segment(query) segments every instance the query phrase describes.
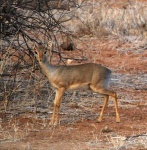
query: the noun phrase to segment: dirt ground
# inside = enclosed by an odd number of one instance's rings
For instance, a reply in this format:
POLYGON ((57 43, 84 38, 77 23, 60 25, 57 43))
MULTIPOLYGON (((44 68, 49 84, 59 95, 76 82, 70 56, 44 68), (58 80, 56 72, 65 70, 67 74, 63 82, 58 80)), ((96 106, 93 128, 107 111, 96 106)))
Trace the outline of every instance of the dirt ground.
MULTIPOLYGON (((115 111, 112 99, 109 104, 104 114, 104 118, 101 123, 97 123, 97 119, 101 110, 103 103, 103 97, 95 93, 87 91, 66 92, 63 99, 61 106, 60 121, 60 125, 53 127, 48 125, 52 113, 52 109, 45 108, 43 113, 39 112, 35 113, 31 112, 25 112, 21 113, 16 110, 14 115, 10 108, 9 112, 0 111, 0 150, 15 150, 19 149, 38 150, 105 150, 109 149, 112 150, 147 150, 147 49, 143 49, 140 47, 136 48, 136 46, 132 47, 132 42, 130 45, 127 43, 122 43, 115 39, 107 40, 105 39, 101 40, 94 38, 85 37, 82 39, 84 43, 79 44, 77 48, 82 48, 82 50, 66 51, 61 52, 63 56, 71 56, 80 60, 78 61, 72 60, 71 64, 76 64, 80 63, 93 62, 101 64, 109 68, 113 71, 112 79, 110 85, 111 89, 117 92, 118 95, 119 109, 121 120, 120 124, 115 122, 115 111), (82 61, 83 58, 88 58, 84 61, 82 61)), ((38 100, 40 104, 39 108, 44 108, 46 104, 42 100, 38 100)), ((52 106, 53 101, 49 101, 52 106)))

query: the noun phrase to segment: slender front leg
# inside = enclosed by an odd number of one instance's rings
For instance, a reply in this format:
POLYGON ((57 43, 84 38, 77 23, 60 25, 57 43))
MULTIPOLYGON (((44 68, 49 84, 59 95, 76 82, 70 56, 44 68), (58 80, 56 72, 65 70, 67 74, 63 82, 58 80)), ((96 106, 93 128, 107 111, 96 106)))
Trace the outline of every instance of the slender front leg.
POLYGON ((57 89, 56 92, 54 103, 54 107, 53 112, 50 123, 48 124, 51 125, 57 125, 59 121, 59 113, 61 100, 65 90, 64 88, 59 88, 61 89, 57 89))
POLYGON ((104 104, 102 109, 100 113, 100 115, 98 119, 98 122, 101 122, 103 117, 104 111, 106 107, 108 102, 109 96, 106 95, 104 98, 104 104))

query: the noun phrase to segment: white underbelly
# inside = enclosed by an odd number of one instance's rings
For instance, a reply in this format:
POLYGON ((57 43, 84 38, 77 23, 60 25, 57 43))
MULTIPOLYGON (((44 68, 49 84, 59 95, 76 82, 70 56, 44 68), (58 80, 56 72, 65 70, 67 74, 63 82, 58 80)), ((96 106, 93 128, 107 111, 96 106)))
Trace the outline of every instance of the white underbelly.
POLYGON ((71 85, 68 87, 68 90, 81 89, 89 89, 89 84, 77 84, 79 83, 71 85))

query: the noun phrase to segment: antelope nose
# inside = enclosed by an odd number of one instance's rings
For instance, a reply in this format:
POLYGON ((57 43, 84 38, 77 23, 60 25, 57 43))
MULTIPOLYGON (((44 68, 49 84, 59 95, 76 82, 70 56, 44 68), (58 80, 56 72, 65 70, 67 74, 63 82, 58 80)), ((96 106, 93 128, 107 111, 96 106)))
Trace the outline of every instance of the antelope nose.
POLYGON ((44 60, 41 58, 38 60, 41 62, 44 60))

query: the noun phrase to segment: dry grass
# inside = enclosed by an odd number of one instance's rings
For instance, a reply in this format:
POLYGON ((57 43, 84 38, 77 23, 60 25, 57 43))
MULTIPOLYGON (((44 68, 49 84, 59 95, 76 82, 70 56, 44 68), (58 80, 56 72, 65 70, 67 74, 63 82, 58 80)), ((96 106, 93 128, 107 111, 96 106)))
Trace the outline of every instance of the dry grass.
MULTIPOLYGON (((0 145, 1 150, 1 144, 7 146, 8 143, 13 147, 16 142, 19 148, 26 149, 38 149, 42 147, 48 148, 52 144, 54 150, 58 146, 63 146, 66 144, 68 148, 79 149, 86 149, 93 150, 104 146, 113 149, 129 149, 133 147, 137 149, 138 148, 147 149, 147 138, 146 134, 135 137, 129 137, 123 136, 123 132, 119 132, 117 133, 107 126, 102 127, 101 131, 97 132, 100 129, 93 123, 84 125, 89 127, 93 125, 94 131, 89 131, 91 136, 84 141, 80 141, 66 140, 65 143, 62 141, 57 142, 58 136, 53 144, 56 133, 57 132, 61 133, 61 137, 63 136, 63 132, 67 131, 66 134, 74 134, 73 132, 78 126, 76 128, 72 125, 77 123, 86 119, 90 121, 96 119, 99 113, 97 105, 102 106, 103 102, 101 98, 97 94, 93 94, 81 91, 75 93, 75 97, 71 92, 65 94, 61 108, 61 123, 63 126, 53 129, 48 127, 49 118, 52 113, 53 101, 55 93, 51 88, 47 80, 38 69, 38 66, 34 66, 27 68, 23 62, 20 63, 21 67, 15 70, 17 62, 15 62, 11 55, 6 53, 2 58, 0 65, 1 73, 12 75, 12 76, 0 76, 0 145), (29 142, 20 143, 24 140, 29 139, 27 138, 33 134, 37 134, 38 136, 34 136, 29 142), (3 99, 6 103, 9 99, 9 103, 7 109, 3 102, 3 99), (43 138, 39 139, 40 132, 45 133, 43 138), (19 121, 19 117, 25 119, 21 122, 19 121), (37 138, 38 145, 34 142, 37 138), (38 70, 33 71, 35 67, 38 70), (100 99, 98 103, 96 99, 100 99), (2 126, 6 123, 6 126, 2 126), (47 135, 46 133, 51 133, 47 135)), ((83 10, 77 10, 76 16, 82 21, 82 23, 75 20, 70 21, 75 23, 74 26, 69 26, 70 29, 80 36, 87 34, 91 36, 97 36, 98 39, 107 36, 108 39, 115 35, 121 40, 129 41, 129 50, 126 44, 117 50, 123 53, 126 51, 130 52, 137 48, 135 54, 142 53, 142 46, 145 48, 147 37, 147 31, 145 11, 146 7, 145 3, 134 2, 125 4, 125 7, 111 7, 103 3, 96 3, 96 2, 87 6, 83 7, 83 10), (130 42, 133 43, 130 50, 130 42)), ((132 91, 136 88, 146 90, 146 86, 147 82, 146 78, 146 74, 127 75, 125 74, 115 74, 112 78, 112 88, 119 92, 119 104, 120 108, 125 109, 135 108, 139 109, 138 105, 147 105, 146 101, 137 94, 134 96, 132 91), (123 88, 127 91, 122 91, 123 88)), ((113 114, 106 113, 105 118, 115 117, 113 114)), ((135 130, 135 126, 132 135, 140 132, 135 130)), ((133 124, 127 124, 131 129, 133 128, 133 124)), ((109 106, 113 108, 113 103, 110 101, 109 106)), ((134 124, 140 128, 145 128, 136 124, 134 124)), ((80 134, 81 129, 77 132, 80 134)), ((144 92, 144 99, 145 97, 145 90, 144 92)))
MULTIPOLYGON (((129 37, 134 36, 137 38, 138 36, 146 39, 147 37, 147 27, 146 22, 147 20, 146 15, 146 11, 147 7, 146 3, 143 3, 135 1, 125 3, 123 2, 121 3, 121 7, 119 6, 114 6, 108 3, 104 2, 98 2, 94 1, 90 3, 83 4, 83 8, 76 11, 75 15, 80 21, 77 20, 77 19, 70 21, 73 22, 69 27, 72 31, 77 33, 79 36, 87 34, 95 35, 100 38, 104 36, 114 35, 120 38, 120 39, 124 39, 129 36, 129 37)), ((119 2, 115 2, 119 4, 120 6, 119 2)))
MULTIPOLYGON (((140 136, 136 138, 123 140, 127 138, 124 133, 120 133, 120 131, 116 134, 115 130, 110 128, 111 127, 105 128, 104 126, 100 133, 96 133, 100 129, 93 123, 84 125, 85 126, 92 126, 97 130, 93 131, 89 131, 93 136, 87 137, 88 139, 82 141, 75 141, 71 139, 70 141, 65 140, 61 141, 57 141, 55 134, 59 132, 61 137, 63 136, 63 131, 69 131, 65 134, 74 134, 73 130, 77 128, 71 125, 76 125, 77 122, 81 122, 84 124, 84 120, 87 119, 89 122, 96 119, 100 111, 100 107, 103 103, 102 99, 96 94, 92 94, 89 92, 82 92, 84 91, 77 92, 74 98, 72 98, 72 93, 65 93, 63 98, 63 102, 61 108, 61 127, 52 130, 48 125, 49 119, 51 115, 53 106, 54 93, 47 81, 40 71, 36 70, 35 72, 32 72, 33 68, 21 69, 17 71, 15 78, 9 77, 5 77, 1 78, 1 84, 2 90, 0 94, 2 100, 8 99, 10 101, 5 115, 1 117, 0 137, 0 141, 3 146, 7 146, 7 145, 17 147, 24 149, 37 149, 39 144, 41 150, 42 146, 49 148, 52 144, 53 149, 57 149, 58 145, 63 146, 66 144, 70 148, 71 145, 75 149, 81 149, 85 147, 90 150, 105 146, 113 149, 129 148, 133 147, 138 148, 146 148, 146 136, 140 136), (43 134, 42 139, 38 139, 40 136, 31 136, 41 132, 43 134), (25 143, 24 141, 29 137, 32 137, 29 142, 25 143), (27 120, 23 122, 19 121, 19 118, 25 119, 27 120), (35 144, 34 140, 37 140, 38 145, 35 144), (43 133, 49 133, 47 135, 43 133), (6 123, 6 126, 3 125, 6 123), (13 87, 12 89, 9 87, 13 87), (104 138, 102 141, 102 137, 104 138)), ((125 75, 119 74, 114 74, 111 85, 114 90, 118 91, 119 95, 119 107, 124 109, 136 108, 138 104, 146 106, 147 104, 144 98, 140 98, 139 93, 134 96, 131 92, 135 88, 142 89, 146 89, 146 74, 125 75), (127 92, 120 91, 123 89, 128 90, 127 92)), ((111 114, 107 113, 105 115, 106 119, 102 124, 109 118, 115 118, 111 111, 111 114)), ((10 64, 7 62, 4 67, 4 70, 9 72, 10 64)), ((5 110, 4 105, 0 105, 0 112, 2 115, 5 110)), ((132 136, 138 134, 138 131, 135 131, 136 127, 132 132, 132 136)), ((113 108, 113 103, 111 100, 109 103, 109 107, 113 108)), ((135 125, 130 124, 130 128, 135 125)), ((143 126, 138 125, 140 129, 143 126)))

